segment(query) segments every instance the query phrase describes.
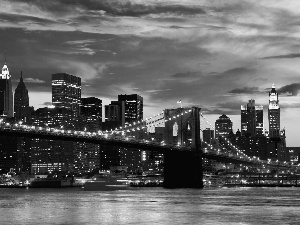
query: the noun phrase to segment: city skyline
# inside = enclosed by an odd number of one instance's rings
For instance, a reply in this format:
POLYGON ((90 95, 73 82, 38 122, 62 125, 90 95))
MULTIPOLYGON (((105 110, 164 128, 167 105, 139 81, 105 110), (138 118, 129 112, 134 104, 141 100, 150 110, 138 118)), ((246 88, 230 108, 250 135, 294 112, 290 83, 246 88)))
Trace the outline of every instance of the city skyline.
POLYGON ((261 1, 255 4, 249 1, 229 1, 224 2, 196 1, 139 1, 77 1, 73 4, 58 0, 49 2, 29 1, 1 1, 0 13, 1 41, 2 63, 4 63, 4 51, 7 51, 7 64, 12 76, 13 91, 16 87, 22 70, 25 84, 29 92, 30 102, 36 109, 51 103, 51 74, 60 73, 68 73, 82 78, 82 97, 97 97, 103 100, 103 105, 107 105, 120 94, 137 94, 144 97, 144 119, 156 114, 167 108, 181 107, 176 102, 181 99, 184 107, 199 106, 212 125, 223 112, 232 120, 234 132, 240 129, 240 106, 245 104, 253 98, 258 105, 264 105, 264 127, 269 130, 269 123, 267 118, 268 94, 274 82, 279 98, 279 105, 281 109, 281 129, 286 128, 287 146, 299 146, 298 135, 299 109, 300 103, 298 93, 300 87, 297 63, 300 56, 297 42, 299 38, 297 10, 300 4, 295 1, 274 1, 271 6, 269 1, 261 1))

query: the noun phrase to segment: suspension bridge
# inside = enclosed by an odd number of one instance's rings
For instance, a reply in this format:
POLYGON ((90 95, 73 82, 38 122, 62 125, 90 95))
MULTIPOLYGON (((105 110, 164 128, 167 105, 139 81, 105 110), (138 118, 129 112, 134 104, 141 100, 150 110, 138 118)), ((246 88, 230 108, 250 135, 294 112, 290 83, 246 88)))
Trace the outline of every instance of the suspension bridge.
POLYGON ((47 127, 31 126, 20 123, 11 124, 4 121, 0 121, 0 136, 13 136, 57 140, 69 141, 118 146, 126 148, 144 150, 160 152, 164 154, 164 186, 167 188, 179 188, 184 187, 195 188, 199 188, 203 187, 202 158, 231 163, 236 164, 241 164, 259 168, 281 168, 288 169, 292 166, 286 162, 270 161, 261 160, 256 157, 249 157, 241 150, 235 146, 225 137, 223 137, 226 146, 219 143, 211 144, 201 141, 200 136, 201 129, 200 124, 201 120, 209 124, 214 131, 214 129, 197 107, 189 108, 167 109, 161 113, 149 118, 112 130, 94 132, 59 129, 47 127), (164 127, 163 140, 157 140, 148 135, 151 130, 154 131, 156 127, 164 127))

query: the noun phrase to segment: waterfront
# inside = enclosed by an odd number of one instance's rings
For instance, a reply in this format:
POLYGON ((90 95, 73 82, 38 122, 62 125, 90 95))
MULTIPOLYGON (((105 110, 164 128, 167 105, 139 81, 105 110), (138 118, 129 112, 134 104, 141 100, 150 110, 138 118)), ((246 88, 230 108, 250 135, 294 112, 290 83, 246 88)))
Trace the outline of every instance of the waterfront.
POLYGON ((300 189, 296 187, 286 188, 220 188, 196 190, 194 189, 176 189, 172 190, 159 188, 132 188, 128 190, 99 192, 100 191, 84 191, 79 188, 51 189, 0 189, 0 216, 2 225, 11 224, 125 224, 300 224, 300 219, 298 215, 300 203, 300 189))

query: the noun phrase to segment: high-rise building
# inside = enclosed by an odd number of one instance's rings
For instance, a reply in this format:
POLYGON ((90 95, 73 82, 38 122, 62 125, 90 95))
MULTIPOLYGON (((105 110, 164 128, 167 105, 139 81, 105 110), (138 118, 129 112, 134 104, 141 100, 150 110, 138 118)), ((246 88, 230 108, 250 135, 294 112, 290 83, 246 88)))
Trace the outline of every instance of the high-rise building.
POLYGON ((17 149, 18 139, 16 136, 10 135, 12 136, 0 136, 0 173, 3 174, 9 172, 12 167, 15 170, 17 167, 18 152, 17 149))
POLYGON ((263 106, 261 105, 259 106, 255 106, 256 118, 256 127, 255 134, 261 136, 265 135, 264 134, 264 127, 263 110, 263 106))
POLYGON ((102 100, 99 99, 94 97, 89 97, 87 98, 81 98, 80 111, 80 120, 79 120, 81 129, 83 126, 85 130, 91 132, 96 132, 100 130, 102 122, 102 100))
POLYGON ((3 117, 11 118, 14 117, 13 104, 13 96, 11 80, 11 76, 9 73, 8 66, 7 68, 6 61, 2 69, 2 73, 0 75, 0 116, 3 117))
POLYGON ((275 89, 274 83, 272 86, 271 92, 269 92, 269 107, 268 111, 269 127, 269 136, 272 137, 279 137, 280 135, 280 108, 278 104, 279 103, 278 94, 275 89))
POLYGON ((108 130, 126 126, 125 125, 125 102, 121 101, 111 101, 111 104, 105 106, 105 122, 103 128, 103 130, 108 130))
POLYGON ((79 108, 81 96, 81 78, 71 75, 64 73, 58 73, 52 75, 52 104, 58 108, 63 109, 63 119, 64 123, 63 126, 68 127, 73 127, 78 118, 79 114, 79 108))
POLYGON ((125 118, 125 125, 128 125, 134 122, 141 121, 143 118, 143 98, 140 96, 136 94, 126 95, 127 94, 123 95, 118 95, 118 101, 124 101, 125 103, 125 110, 124 114, 125 118))
POLYGON ((31 118, 33 126, 39 126, 53 128, 59 127, 64 123, 63 118, 63 109, 54 107, 43 107, 45 108, 40 108, 32 112, 32 118, 31 118))
POLYGON ((28 91, 26 87, 24 81, 23 83, 22 70, 21 73, 20 81, 18 84, 17 88, 15 89, 14 102, 14 108, 15 114, 14 116, 16 121, 22 121, 26 123, 30 120, 30 115, 29 100, 28 91))
POLYGON ((26 173, 31 173, 31 149, 32 139, 28 137, 19 137, 16 139, 17 143, 17 157, 16 170, 15 170, 17 174, 26 173))
POLYGON ((256 106, 255 104, 255 100, 251 99, 247 104, 246 106, 242 105, 241 108, 241 127, 242 135, 248 134, 249 135, 263 135, 263 106, 256 106))
POLYGON ((36 138, 31 140, 31 174, 38 174, 51 173, 55 171, 59 172, 63 172, 67 173, 74 172, 74 142, 57 140, 52 140, 40 139, 36 138))
POLYGON ((215 125, 215 136, 216 138, 223 137, 228 137, 228 136, 232 131, 232 122, 229 117, 228 117, 224 114, 220 116, 219 119, 216 120, 215 125))
POLYGON ((75 147, 73 151, 74 157, 74 171, 77 173, 88 173, 94 171, 99 171, 100 167, 100 145, 96 144, 87 143, 81 142, 75 142, 75 147))
POLYGON ((211 143, 214 138, 214 130, 209 129, 211 128, 205 128, 207 129, 203 130, 203 141, 209 144, 211 144, 211 143))

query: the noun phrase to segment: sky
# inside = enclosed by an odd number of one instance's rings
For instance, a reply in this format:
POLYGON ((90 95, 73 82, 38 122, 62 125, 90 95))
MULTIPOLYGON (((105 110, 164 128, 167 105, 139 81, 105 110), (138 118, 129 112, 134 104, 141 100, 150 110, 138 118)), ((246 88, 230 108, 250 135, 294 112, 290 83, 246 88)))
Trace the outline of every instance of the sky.
POLYGON ((82 77, 82 97, 97 97, 103 100, 103 106, 115 100, 119 94, 140 94, 144 99, 144 119, 159 113, 164 109, 180 107, 177 101, 181 100, 183 107, 198 106, 209 122, 213 125, 218 117, 225 113, 232 121, 234 133, 240 128, 240 115, 241 105, 246 105, 250 99, 254 99, 257 105, 264 105, 264 128, 269 130, 268 111, 269 91, 274 83, 279 96, 279 103, 281 110, 281 128, 286 130, 287 146, 300 146, 300 98, 298 94, 300 87, 300 0, 288 0, 233 1, 203 0, 50 0, 0 0, 0 63, 4 64, 6 50, 6 61, 12 77, 14 91, 19 80, 21 71, 30 96, 30 104, 36 109, 51 104, 51 74, 62 72, 82 77))

